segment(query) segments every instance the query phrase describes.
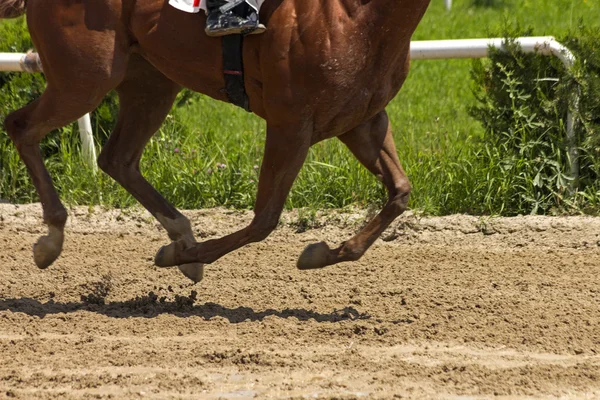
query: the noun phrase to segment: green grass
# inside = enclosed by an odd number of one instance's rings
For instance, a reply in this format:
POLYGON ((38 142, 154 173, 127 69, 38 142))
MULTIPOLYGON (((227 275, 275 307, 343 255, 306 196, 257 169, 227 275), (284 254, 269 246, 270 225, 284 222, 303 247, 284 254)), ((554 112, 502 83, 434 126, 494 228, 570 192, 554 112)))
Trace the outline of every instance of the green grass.
MULTIPOLYGON (((502 214, 504 210, 493 201, 489 183, 500 177, 489 175, 494 166, 482 169, 478 162, 478 152, 484 151, 481 141, 484 131, 479 122, 469 116, 468 110, 475 104, 470 76, 472 60, 440 60, 436 61, 415 61, 408 79, 400 93, 388 107, 400 158, 414 186, 410 207, 431 214, 445 214, 458 212, 502 214)), ((230 105, 199 97, 188 101, 186 106, 174 109, 172 117, 150 143, 144 154, 142 169, 149 180, 177 207, 195 208, 221 205, 238 208, 251 208, 254 202, 265 129, 264 121, 230 105)), ((414 40, 481 38, 500 34, 507 26, 520 27, 535 36, 550 35, 561 37, 577 27, 581 20, 587 26, 597 26, 600 20, 600 4, 595 0, 505 0, 471 0, 455 1, 451 12, 446 12, 442 0, 433 1, 415 35, 414 40)), ((288 200, 287 207, 341 208, 350 205, 380 205, 385 199, 385 193, 376 179, 366 172, 336 139, 314 146, 288 200)), ((66 130, 52 137, 59 149, 47 162, 63 200, 70 204, 101 204, 120 207, 132 205, 136 202, 103 173, 93 176, 84 166, 78 154, 76 133, 66 130)), ((23 202, 36 200, 36 196, 13 149, 0 139, 0 198, 23 202)))

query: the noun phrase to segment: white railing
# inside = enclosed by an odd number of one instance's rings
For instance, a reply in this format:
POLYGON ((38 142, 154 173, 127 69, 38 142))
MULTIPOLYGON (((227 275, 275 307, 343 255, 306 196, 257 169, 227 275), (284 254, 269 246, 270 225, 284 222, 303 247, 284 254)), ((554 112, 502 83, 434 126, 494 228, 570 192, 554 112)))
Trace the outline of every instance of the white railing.
MULTIPOLYGON (((0 53, 0 71, 9 72, 42 72, 42 68, 39 56, 35 53, 0 53)), ((78 120, 79 131, 82 144, 82 156, 86 163, 95 173, 97 170, 96 153, 91 122, 89 113, 78 120)))
MULTIPOLYGON (((490 39, 441 40, 433 41, 419 41, 411 42, 411 49, 410 54, 412 60, 453 59, 460 58, 483 58, 488 57, 490 47, 502 49, 505 44, 505 39, 498 38, 490 39)), ((524 52, 535 52, 545 55, 552 55, 558 57, 567 68, 571 68, 575 61, 573 54, 551 36, 542 37, 524 37, 515 39, 524 52)), ((0 71, 12 71, 41 72, 41 64, 36 53, 20 54, 0 53, 0 71)), ((80 133, 82 144, 83 157, 91 168, 97 171, 96 155, 89 114, 79 120, 80 133)), ((579 175, 579 167, 577 143, 575 134, 573 113, 569 112, 567 119, 567 135, 569 150, 571 175, 575 183, 579 175)), ((451 4, 451 0, 446 0, 446 5, 451 4)))

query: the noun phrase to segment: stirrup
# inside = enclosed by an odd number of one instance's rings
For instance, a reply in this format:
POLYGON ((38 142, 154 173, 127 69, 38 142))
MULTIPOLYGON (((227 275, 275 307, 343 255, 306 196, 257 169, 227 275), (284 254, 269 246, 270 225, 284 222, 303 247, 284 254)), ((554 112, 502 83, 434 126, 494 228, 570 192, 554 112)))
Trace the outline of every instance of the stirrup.
POLYGON ((206 25, 205 32, 207 36, 212 37, 219 37, 234 34, 249 35, 260 34, 265 32, 267 28, 263 24, 259 23, 259 24, 255 26, 237 27, 213 27, 206 25))
POLYGON ((265 25, 261 23, 258 23, 253 29, 246 31, 242 32, 243 35, 249 35, 260 34, 264 33, 267 29, 265 25))
POLYGON ((241 35, 258 34, 263 33, 266 29, 265 25, 260 23, 258 20, 258 15, 254 12, 249 14, 247 18, 237 15, 230 11, 223 13, 218 9, 216 9, 207 16, 205 32, 209 37, 217 37, 232 34, 243 34, 241 35))

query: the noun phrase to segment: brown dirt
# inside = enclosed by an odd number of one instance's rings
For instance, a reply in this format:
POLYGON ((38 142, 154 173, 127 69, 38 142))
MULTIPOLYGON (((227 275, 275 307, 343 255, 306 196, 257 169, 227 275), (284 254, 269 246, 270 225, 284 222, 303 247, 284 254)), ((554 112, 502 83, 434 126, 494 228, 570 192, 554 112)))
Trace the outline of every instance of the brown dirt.
MULTIPOLYGON (((207 267, 206 278, 201 284, 192 285, 175 269, 158 269, 151 264, 154 254, 168 239, 155 222, 145 212, 72 208, 64 254, 49 270, 39 271, 32 262, 31 247, 43 229, 39 205, 17 206, 2 204, 0 212, 0 398, 171 398, 192 399, 297 398, 344 399, 533 397, 538 398, 600 398, 600 219, 584 217, 558 218, 524 217, 497 219, 456 216, 428 219, 408 214, 397 221, 359 262, 339 265, 321 271, 301 272, 295 269, 295 260, 305 245, 322 239, 336 245, 350 236, 364 221, 364 213, 321 215, 304 233, 297 230, 304 217, 291 213, 267 241, 240 250, 207 267)), ((251 214, 221 210, 187 211, 199 238, 213 238, 230 232, 249 221, 251 214)))

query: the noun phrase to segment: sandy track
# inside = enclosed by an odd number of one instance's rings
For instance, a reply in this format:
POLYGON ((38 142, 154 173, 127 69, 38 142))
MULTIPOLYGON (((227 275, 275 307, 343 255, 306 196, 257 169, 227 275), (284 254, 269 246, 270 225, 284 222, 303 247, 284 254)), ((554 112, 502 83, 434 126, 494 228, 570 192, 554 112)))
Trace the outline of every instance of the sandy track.
MULTIPOLYGON (((175 270, 154 268, 152 258, 158 248, 167 242, 165 234, 146 213, 82 208, 72 209, 64 255, 46 272, 33 267, 30 248, 42 231, 39 206, 0 205, 0 398, 175 398, 190 399, 297 398, 356 399, 493 397, 600 398, 600 219, 523 217, 508 219, 485 219, 461 216, 421 219, 408 215, 397 222, 361 261, 312 272, 296 271, 295 260, 305 245, 323 239, 335 245, 348 238, 365 219, 360 213, 322 217, 320 227, 297 233, 295 214, 287 214, 282 225, 267 241, 247 247, 208 266, 205 281, 193 286, 175 270)), ((250 220, 250 214, 217 210, 188 212, 197 234, 205 239, 228 233, 250 220)))

